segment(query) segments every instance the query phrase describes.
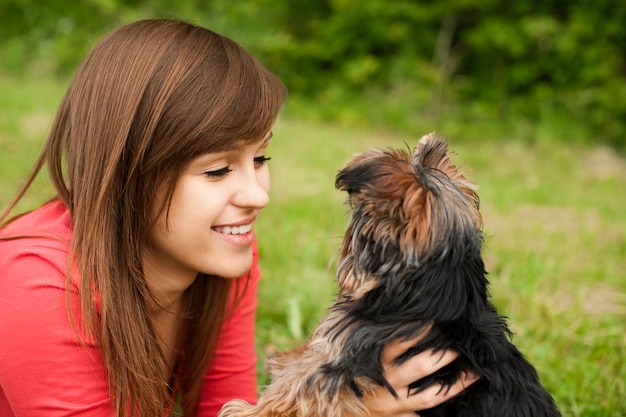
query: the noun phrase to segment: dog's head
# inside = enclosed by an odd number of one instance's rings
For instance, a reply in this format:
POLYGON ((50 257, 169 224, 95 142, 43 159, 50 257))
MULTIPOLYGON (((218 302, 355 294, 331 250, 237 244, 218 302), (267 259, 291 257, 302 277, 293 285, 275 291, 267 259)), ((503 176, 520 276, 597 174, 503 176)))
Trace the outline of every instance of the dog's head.
POLYGON ((423 137, 411 153, 404 150, 374 150, 355 155, 337 175, 336 188, 349 192, 348 203, 353 211, 340 252, 337 270, 337 278, 341 293, 355 299, 378 285, 381 277, 392 279, 428 264, 441 263, 448 267, 453 267, 466 261, 468 257, 479 257, 482 243, 482 220, 479 210, 479 201, 476 191, 478 187, 467 179, 452 162, 447 151, 447 141, 431 133, 423 137))

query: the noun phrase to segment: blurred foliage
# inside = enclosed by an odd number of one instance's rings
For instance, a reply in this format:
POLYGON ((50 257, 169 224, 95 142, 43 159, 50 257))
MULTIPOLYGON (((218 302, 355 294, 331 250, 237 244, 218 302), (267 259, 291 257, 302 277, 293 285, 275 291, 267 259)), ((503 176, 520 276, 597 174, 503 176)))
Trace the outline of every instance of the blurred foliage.
POLYGON ((440 123, 455 120, 458 126, 488 126, 494 122, 534 141, 548 125, 547 135, 565 140, 610 143, 624 149, 626 143, 626 2, 615 0, 519 0, 450 0, 446 2, 403 0, 211 0, 207 1, 87 0, 76 2, 65 0, 0 0, 0 60, 2 71, 35 75, 46 73, 69 74, 95 39, 119 23, 147 17, 179 17, 211 28, 232 37, 256 54, 286 82, 292 94, 292 111, 313 112, 316 118, 401 130, 407 133, 421 133, 425 124, 435 128, 440 123))

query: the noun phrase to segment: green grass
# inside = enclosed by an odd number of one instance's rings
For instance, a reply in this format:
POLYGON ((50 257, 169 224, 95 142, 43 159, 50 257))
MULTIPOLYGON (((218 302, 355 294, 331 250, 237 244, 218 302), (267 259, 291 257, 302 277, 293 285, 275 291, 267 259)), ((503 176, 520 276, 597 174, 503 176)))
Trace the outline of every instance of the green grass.
MULTIPOLYGON (((546 387, 552 392, 565 417, 616 417, 626 415, 626 225, 626 160, 609 147, 556 143, 547 135, 539 135, 531 142, 510 135, 500 140, 479 140, 468 124, 466 133, 455 125, 450 147, 458 154, 454 161, 464 165, 470 177, 478 183, 487 238, 484 253, 491 280, 493 298, 501 312, 509 317, 515 342, 537 368, 546 387)), ((258 325, 259 375, 264 383, 263 358, 277 349, 286 349, 301 344, 334 298, 333 262, 347 219, 347 209, 342 203, 345 196, 334 190, 334 176, 352 154, 374 147, 413 145, 418 139, 388 132, 366 131, 297 120, 290 116, 276 124, 274 141, 267 153, 272 157, 272 201, 257 225, 264 276, 260 290, 258 325)), ((50 81, 0 79, 0 206, 5 206, 35 157, 63 91, 63 84, 50 81)), ((21 207, 31 207, 49 198, 45 181, 40 181, 21 207)), ((446 136, 445 126, 438 131, 446 136)), ((424 133, 432 129, 425 124, 424 133)))

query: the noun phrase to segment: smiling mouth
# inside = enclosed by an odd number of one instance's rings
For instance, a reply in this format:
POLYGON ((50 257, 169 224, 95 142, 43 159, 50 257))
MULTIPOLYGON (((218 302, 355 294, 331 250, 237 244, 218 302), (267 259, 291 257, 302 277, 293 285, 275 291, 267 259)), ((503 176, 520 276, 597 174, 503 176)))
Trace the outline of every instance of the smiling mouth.
POLYGON ((250 232, 252 228, 252 224, 247 224, 249 225, 234 226, 230 227, 231 226, 219 227, 214 227, 214 230, 220 233, 228 235, 239 235, 246 234, 250 232))

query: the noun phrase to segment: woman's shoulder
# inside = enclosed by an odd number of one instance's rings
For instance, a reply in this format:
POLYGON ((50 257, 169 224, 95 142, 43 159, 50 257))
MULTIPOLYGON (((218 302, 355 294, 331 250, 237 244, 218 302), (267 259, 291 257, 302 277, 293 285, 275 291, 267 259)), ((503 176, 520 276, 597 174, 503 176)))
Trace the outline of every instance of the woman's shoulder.
POLYGON ((71 226, 69 212, 64 204, 56 199, 34 210, 18 217, 0 230, 0 269, 5 270, 12 264, 18 263, 22 264, 36 258, 48 262, 62 271, 66 271, 71 235, 71 226))
POLYGON ((6 225, 0 229, 0 238, 5 239, 17 237, 24 238, 52 238, 55 240, 69 240, 71 237, 71 224, 69 210, 63 202, 57 199, 54 199, 31 211, 22 214, 16 217, 6 225))

